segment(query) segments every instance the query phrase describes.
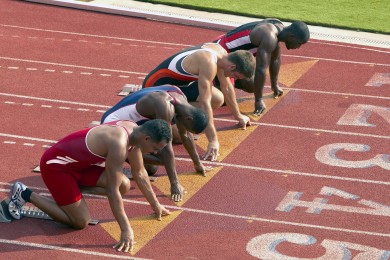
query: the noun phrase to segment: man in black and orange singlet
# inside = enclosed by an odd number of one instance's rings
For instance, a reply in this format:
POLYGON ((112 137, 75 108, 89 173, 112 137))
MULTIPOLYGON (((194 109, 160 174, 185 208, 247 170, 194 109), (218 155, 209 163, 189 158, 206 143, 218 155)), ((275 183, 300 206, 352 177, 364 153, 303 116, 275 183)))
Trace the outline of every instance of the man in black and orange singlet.
POLYGON ((256 58, 256 67, 254 76, 250 79, 241 79, 235 80, 235 87, 250 93, 254 93, 255 97, 255 104, 254 115, 260 115, 265 111, 266 107, 262 99, 264 86, 266 77, 266 71, 269 67, 271 86, 274 93, 274 98, 277 98, 283 94, 283 90, 278 86, 278 78, 281 61, 281 49, 279 43, 284 42, 287 49, 296 49, 307 42, 310 37, 310 33, 306 24, 300 21, 294 21, 290 26, 285 27, 280 20, 273 18, 268 18, 261 21, 244 24, 236 28, 217 38, 214 42, 219 43, 228 53, 240 50, 249 50, 256 58))
MULTIPOLYGON (((170 85, 164 85, 150 88, 144 88, 125 97, 115 105, 104 113, 100 123, 106 123, 118 120, 130 120, 135 122, 139 125, 153 119, 162 119, 171 124, 173 135, 178 135, 178 137, 183 144, 193 162, 195 170, 206 177, 206 171, 211 168, 204 166, 200 159, 194 143, 192 133, 197 134, 202 133, 207 126, 208 122, 207 114, 204 111, 189 104, 185 95, 178 87, 170 85)), ((154 154, 144 155, 144 162, 149 174, 152 175, 157 171, 157 165, 164 165, 167 174, 171 185, 171 198, 175 201, 182 201, 185 191, 180 183, 177 175, 173 147, 170 141, 159 154, 154 154)))
POLYGON ((159 203, 153 190, 143 164, 142 153, 156 153, 162 150, 171 140, 171 131, 168 123, 160 119, 149 121, 141 126, 131 121, 116 121, 75 132, 65 137, 56 143, 43 154, 40 164, 41 175, 53 199, 41 195, 33 191, 20 182, 15 182, 11 190, 9 209, 11 216, 15 219, 21 219, 21 209, 26 202, 30 202, 46 213, 54 220, 67 225, 76 229, 82 229, 86 227, 90 219, 90 213, 81 192, 103 195, 107 196, 112 212, 120 227, 121 233, 119 242, 114 246, 119 251, 127 252, 133 249, 134 243, 134 234, 124 208, 122 196, 130 190, 130 181, 123 173, 123 164, 127 159, 130 164, 134 179, 141 191, 148 201, 159 219, 164 215, 171 213, 159 203))
POLYGON ((205 133, 209 143, 208 148, 202 159, 215 161, 219 155, 219 143, 213 119, 213 109, 217 109, 225 102, 233 115, 237 119, 240 126, 244 129, 250 124, 250 118, 240 113, 235 94, 234 88, 230 81, 230 78, 241 79, 253 77, 255 62, 253 55, 247 51, 241 51, 233 52, 228 54, 220 45, 213 43, 207 43, 202 45, 186 49, 168 58, 147 75, 143 83, 143 88, 147 88, 160 85, 169 84, 178 86, 186 96, 189 102, 194 105, 201 108, 207 113, 209 121, 205 133), (214 87, 213 80, 218 79, 221 91, 214 87))

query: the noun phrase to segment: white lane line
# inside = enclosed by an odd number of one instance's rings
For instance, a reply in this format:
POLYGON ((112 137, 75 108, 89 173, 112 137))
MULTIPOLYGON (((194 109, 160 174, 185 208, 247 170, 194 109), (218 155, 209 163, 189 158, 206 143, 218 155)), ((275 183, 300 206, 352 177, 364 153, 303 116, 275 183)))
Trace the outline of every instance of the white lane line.
MULTIPOLYGON (((210 211, 184 207, 168 205, 162 205, 166 208, 184 211, 202 214, 207 214, 207 215, 241 219, 246 221, 250 220, 269 223, 276 224, 280 224, 290 226, 295 226, 309 228, 320 229, 329 231, 333 231, 349 233, 356 234, 369 235, 383 237, 390 237, 390 234, 384 233, 373 232, 361 230, 356 230, 327 226, 308 224, 297 222, 270 219, 255 217, 248 216, 210 211)), ((128 199, 123 199, 124 202, 149 206, 150 204, 145 201, 134 200, 128 199)), ((93 198, 99 198, 107 200, 107 197, 99 195, 87 194, 82 195, 93 198)), ((48 193, 43 192, 39 195, 48 196, 52 196, 48 193)), ((3 185, 12 186, 12 184, 8 183, 0 182, 3 185)), ((0 191, 9 192, 9 189, 0 189, 0 191)), ((40 188, 38 190, 47 191, 47 189, 40 188)), ((33 190, 37 188, 34 187, 29 187, 33 190)))
MULTIPOLYGON (((390 136, 379 135, 360 133, 351 132, 347 132, 332 130, 322 129, 316 128, 312 128, 297 126, 283 125, 279 124, 263 123, 255 122, 251 122, 251 125, 265 126, 283 128, 298 130, 303 131, 320 132, 334 134, 348 135, 355 136, 366 137, 375 138, 386 139, 390 139, 390 136)), ((221 118, 214 117, 214 120, 228 122, 237 123, 237 120, 221 118)))
MULTIPOLYGON (((293 126, 274 124, 252 122, 253 125, 268 126, 284 128, 300 130, 306 131, 321 132, 329 133, 334 134, 339 134, 355 136, 367 137, 387 139, 390 139, 390 136, 385 136, 369 134, 349 132, 331 130, 315 128, 310 128, 297 126, 293 126)), ((41 98, 29 96, 18 95, 6 93, 0 93, 0 96, 5 96, 37 100, 55 102, 61 103, 78 105, 83 106, 88 106, 106 108, 111 108, 111 106, 107 106, 103 105, 95 104, 84 103, 60 100, 53 99, 41 98)), ((219 118, 215 117, 214 120, 219 121, 233 122, 233 123, 237 122, 235 120, 219 118)), ((100 110, 95 111, 98 112, 104 112, 106 111, 100 110)), ((50 107, 45 105, 41 105, 41 107, 50 107)), ((380 98, 382 97, 377 97, 380 98)), ((5 101, 8 102, 10 101, 5 101)))
POLYGON ((4 57, 0 56, 0 59, 16 61, 22 62, 35 63, 48 65, 59 66, 77 68, 82 69, 97 70, 113 72, 118 73, 136 74, 143 75, 147 75, 147 73, 145 73, 130 71, 116 70, 112 69, 100 68, 84 66, 80 66, 71 64, 66 64, 50 62, 41 61, 22 59, 8 57, 4 57))
POLYGON ((77 111, 84 111, 82 112, 86 111, 90 111, 90 109, 82 108, 77 108, 77 111))
POLYGON ((0 243, 7 244, 11 244, 19 246, 23 246, 36 248, 54 250, 69 252, 82 254, 86 255, 90 255, 98 257, 103 257, 119 259, 141 260, 143 258, 136 258, 134 257, 117 254, 111 254, 98 252, 94 251, 90 251, 77 249, 65 247, 49 245, 45 244, 34 243, 17 240, 0 239, 0 243))
POLYGON ((128 41, 132 41, 149 43, 167 45, 179 46, 188 47, 193 46, 191 45, 181 44, 152 41, 142 40, 138 39, 126 38, 107 36, 98 35, 90 34, 78 33, 74 32, 70 32, 54 30, 42 29, 38 28, 26 27, 11 25, 4 24, 0 24, 0 26, 14 28, 30 30, 41 31, 48 32, 65 34, 72 35, 76 35, 83 36, 100 38, 111 39, 128 41))
POLYGON ((318 44, 323 45, 328 45, 333 46, 342 47, 350 49, 355 49, 366 50, 370 51, 383 53, 390 54, 390 52, 388 51, 375 49, 364 47, 360 47, 348 45, 338 44, 334 43, 320 42, 310 40, 310 43, 318 44))
POLYGON ((7 137, 9 137, 19 139, 23 139, 35 141, 50 143, 55 143, 58 141, 53 140, 37 138, 24 136, 10 134, 0 133, 0 136, 7 137))
POLYGON ((285 54, 281 56, 290 57, 298 58, 311 59, 325 61, 339 62, 344 63, 358 64, 363 65, 368 65, 383 66, 387 67, 390 66, 390 64, 386 64, 367 62, 363 62, 346 60, 342 60, 326 58, 316 57, 306 56, 302 56, 285 54))
MULTIPOLYGON (((57 107, 60 109, 64 109, 69 110, 71 109, 79 111, 86 112, 91 111, 91 109, 87 108, 79 108, 61 107, 57 107)), ((21 103, 23 104, 16 104, 18 105, 26 106, 30 107, 35 105, 31 103, 21 103)), ((16 103, 11 101, 4 101, 5 104, 15 105, 16 103)), ((53 106, 47 105, 41 105, 41 107, 46 108, 53 108, 53 106)), ((102 113, 106 112, 106 110, 96 110, 97 113, 102 113)))
POLYGON ((28 99, 36 100, 53 102, 60 103, 77 105, 86 106, 96 107, 105 108, 109 108, 112 106, 107 106, 103 105, 86 103, 69 101, 63 100, 52 99, 44 98, 29 96, 20 95, 5 93, 0 93, 0 96, 5 96, 21 98, 28 99))
MULTIPOLYGON (((164 45, 169 45, 187 47, 191 47, 192 45, 183 44, 177 43, 162 42, 150 41, 141 39, 125 38, 111 36, 103 35, 86 34, 82 33, 63 31, 44 29, 39 28, 27 27, 12 25, 4 24, 0 24, 0 26, 14 28, 29 30, 49 32, 53 33, 57 33, 71 35, 77 35, 81 36, 94 37, 106 39, 114 39, 128 41, 134 41, 139 42, 152 43, 164 45)), ((352 48, 371 51, 389 53, 389 52, 383 50, 379 50, 365 47, 351 46, 350 44, 346 44, 338 43, 339 44, 326 43, 316 40, 310 40, 309 44, 322 44, 333 45, 348 48, 352 48)), ((0 36, 4 36, 5 35, 0 35, 0 36)))
MULTIPOLYGON (((205 165, 220 166, 231 167, 233 168, 244 169, 274 173, 278 174, 282 174, 311 177, 315 178, 330 179, 344 181, 348 181, 362 183, 390 186, 390 182, 374 180, 354 178, 320 174, 314 173, 302 172, 287 170, 276 169, 245 165, 233 164, 226 163, 220 162, 202 161, 205 165)), ((184 161, 192 163, 191 159, 179 157, 175 157, 175 160, 180 161, 184 161)))
POLYGON ((390 97, 380 96, 376 96, 360 94, 349 93, 337 92, 327 91, 315 90, 305 89, 295 88, 291 88, 285 87, 284 89, 299 91, 304 92, 315 93, 332 95, 345 96, 361 97, 366 98, 370 98, 381 99, 390 100, 390 97))
MULTIPOLYGON (((241 169, 245 169, 272 173, 279 174, 286 174, 299 176, 303 176, 315 178, 325 179, 329 179, 354 182, 371 184, 382 185, 390 186, 390 182, 381 181, 375 180, 344 177, 314 173, 293 171, 289 170, 276 169, 244 165, 232 164, 220 162, 202 161, 206 165, 218 166, 222 166, 241 169)), ((22 136, 0 133, 0 136, 14 138, 24 139, 43 142, 52 143, 56 143, 56 141, 44 139, 22 136)), ((178 156, 174 158, 178 161, 184 161, 192 163, 192 159, 184 158, 178 156)))
MULTIPOLYGON (((77 33, 57 31, 40 29, 35 28, 21 27, 9 25, 0 24, 0 26, 10 27, 14 27, 19 28, 32 30, 45 31, 60 33, 63 33, 75 35, 80 35, 87 36, 104 38, 111 39, 118 39, 130 41, 136 41, 141 42, 158 44, 167 45, 184 46, 189 47, 190 45, 171 43, 158 42, 150 41, 135 39, 121 38, 105 36, 94 35, 77 33)), ((367 62, 352 61, 346 60, 342 60, 326 58, 319 57, 303 56, 284 54, 281 56, 290 57, 301 58, 319 60, 336 62, 347 63, 367 65, 386 66, 390 66, 390 64, 373 63, 367 62)), ((365 48, 353 47, 353 48, 372 51, 380 52, 389 53, 389 52, 378 50, 365 48)), ((336 46, 348 47, 346 48, 352 48, 351 46, 347 46, 340 44, 336 46)), ((83 40, 79 40, 79 42, 89 42, 84 40, 83 40)), ((320 44, 324 44, 325 43, 313 42, 312 43, 320 44)), ((96 43, 103 44, 102 42, 98 42, 96 43)), ((154 46, 145 46, 148 47, 156 47, 154 46)), ((138 45, 133 45, 136 46, 138 45)))

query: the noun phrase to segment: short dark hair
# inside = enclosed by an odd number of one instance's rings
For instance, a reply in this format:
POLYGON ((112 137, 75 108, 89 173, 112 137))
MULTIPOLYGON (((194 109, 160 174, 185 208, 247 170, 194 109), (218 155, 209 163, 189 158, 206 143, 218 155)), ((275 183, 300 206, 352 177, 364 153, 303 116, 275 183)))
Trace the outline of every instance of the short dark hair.
POLYGON ((142 125, 140 127, 140 131, 148 136, 150 136, 153 142, 159 143, 164 140, 168 143, 172 140, 172 135, 171 130, 169 125, 165 120, 159 119, 153 119, 155 120, 150 120, 146 122, 142 125))
POLYGON ((293 34, 300 40, 302 44, 308 42, 308 41, 310 37, 310 33, 308 27, 304 22, 300 21, 295 21, 290 25, 290 29, 293 34))
POLYGON ((250 78, 253 76, 255 67, 255 59, 252 53, 248 51, 244 50, 238 50, 228 54, 228 60, 236 65, 236 67, 235 71, 236 71, 243 74, 246 78, 250 78))
POLYGON ((203 109, 191 106, 191 108, 189 112, 191 117, 193 118, 193 122, 192 129, 193 133, 198 134, 204 131, 208 124, 208 116, 206 112, 203 109))

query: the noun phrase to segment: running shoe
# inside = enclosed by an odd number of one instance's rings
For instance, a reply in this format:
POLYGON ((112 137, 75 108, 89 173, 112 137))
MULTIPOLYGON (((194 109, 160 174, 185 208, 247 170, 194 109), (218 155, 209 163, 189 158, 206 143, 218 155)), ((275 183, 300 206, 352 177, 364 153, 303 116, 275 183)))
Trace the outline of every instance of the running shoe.
POLYGON ((9 212, 11 216, 15 219, 19 220, 21 217, 21 210, 23 206, 26 202, 22 197, 21 195, 24 190, 26 190, 27 186, 20 182, 15 182, 12 187, 11 192, 11 199, 8 206, 9 212))

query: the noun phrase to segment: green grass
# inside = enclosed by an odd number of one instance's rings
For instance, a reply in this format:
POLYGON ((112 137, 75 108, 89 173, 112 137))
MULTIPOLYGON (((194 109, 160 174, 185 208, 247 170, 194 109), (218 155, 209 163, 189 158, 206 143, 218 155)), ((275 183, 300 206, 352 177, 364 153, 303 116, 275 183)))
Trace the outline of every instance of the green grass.
POLYGON ((274 17, 287 22, 298 20, 303 21, 310 25, 314 25, 381 33, 390 34, 390 0, 304 0, 300 1, 294 0, 286 1, 278 0, 238 0, 234 1, 230 0, 146 0, 142 2, 156 3, 189 8, 199 10, 240 15, 249 17, 260 18, 274 17))

